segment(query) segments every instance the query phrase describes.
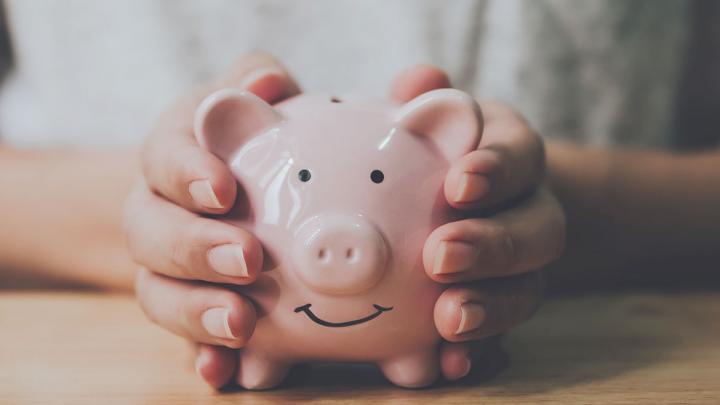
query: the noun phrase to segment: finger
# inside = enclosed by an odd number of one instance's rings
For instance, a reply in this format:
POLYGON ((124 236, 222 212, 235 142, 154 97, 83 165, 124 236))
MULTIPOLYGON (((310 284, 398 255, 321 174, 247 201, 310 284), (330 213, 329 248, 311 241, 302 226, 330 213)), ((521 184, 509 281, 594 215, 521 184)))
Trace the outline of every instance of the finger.
POLYGON ((423 261, 426 272, 433 280, 443 283, 454 283, 462 281, 508 276, 522 273, 539 268, 558 257, 564 248, 565 236, 565 222, 563 212, 558 203, 547 191, 542 190, 518 206, 489 218, 474 218, 464 219, 443 225, 433 231, 426 241, 423 251, 423 261))
POLYGON ((452 287, 444 291, 438 299, 435 306, 434 313, 435 324, 441 336, 451 342, 460 342, 476 340, 501 333, 510 329, 528 319, 535 312, 539 305, 542 297, 542 282, 539 272, 532 272, 523 275, 500 279, 488 280, 481 283, 475 283, 464 286, 452 287))
POLYGON ((398 103, 405 103, 420 95, 432 90, 451 87, 449 79, 446 73, 442 70, 436 67, 429 65, 417 65, 403 71, 396 77, 391 86, 391 98, 398 103))
POLYGON ((183 128, 177 128, 160 135, 149 137, 143 152, 143 168, 148 185, 155 192, 173 202, 191 211, 218 214, 227 212, 233 205, 237 191, 236 181, 226 164, 214 155, 198 146, 196 142, 192 139, 177 135, 188 130, 183 128))
POLYGON ((543 143, 541 139, 517 113, 502 104, 493 102, 481 102, 480 105, 486 122, 481 142, 478 150, 470 153, 452 164, 446 177, 444 189, 446 198, 451 206, 461 209, 472 209, 495 206, 519 196, 535 188, 543 177, 545 157, 543 143))
POLYGON ((465 376, 470 372, 472 365, 472 361, 469 353, 470 351, 470 347, 469 343, 461 342, 462 343, 447 342, 443 341, 441 345, 440 354, 441 371, 444 377, 449 380, 456 380, 465 376))
POLYGON ((150 320, 168 330, 191 341, 240 349, 251 336, 255 328, 256 314, 253 304, 240 295, 220 286, 206 285, 173 279, 153 273, 143 268, 138 272, 136 280, 136 294, 143 310, 150 320))
POLYGON ((245 55, 238 59, 226 75, 219 80, 216 87, 237 87, 244 88, 270 103, 276 102, 300 93, 300 87, 284 66, 276 59, 270 55, 263 53, 252 53, 245 55))
POLYGON ((216 220, 200 217, 181 208, 149 192, 145 187, 139 186, 127 199, 124 222, 129 251, 136 262, 163 274, 175 278, 237 284, 248 284, 254 281, 263 266, 263 251, 260 242, 250 233, 238 227, 216 220))
POLYGON ((455 342, 441 341, 440 356, 441 370, 444 378, 451 381, 460 379, 471 373, 469 371, 482 370, 488 366, 487 362, 501 350, 500 339, 501 335, 497 335, 479 340, 462 342, 455 342))
POLYGON ((225 163, 211 153, 200 147, 195 140, 193 132, 193 121, 195 110, 203 99, 213 91, 225 87, 237 87, 246 89, 255 93, 269 102, 277 101, 298 93, 299 87, 286 70, 272 57, 261 54, 253 54, 240 59, 223 79, 212 85, 198 89, 180 101, 162 116, 146 141, 142 157, 143 171, 148 184, 153 191, 192 211, 217 214, 226 212, 232 207, 236 194, 236 181, 225 163))
POLYGON ((237 365, 237 355, 235 350, 224 347, 200 344, 199 346, 195 366, 197 374, 209 385, 215 389, 219 389, 228 384, 231 380, 235 372, 237 365))

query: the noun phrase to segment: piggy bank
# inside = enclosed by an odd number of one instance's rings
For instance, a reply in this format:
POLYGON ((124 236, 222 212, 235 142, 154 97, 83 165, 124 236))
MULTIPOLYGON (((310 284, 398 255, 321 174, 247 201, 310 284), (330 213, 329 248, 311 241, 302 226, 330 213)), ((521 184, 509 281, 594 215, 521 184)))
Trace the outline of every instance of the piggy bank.
POLYGON ((482 130, 482 118, 475 100, 457 89, 432 90, 405 104, 359 96, 335 97, 323 94, 303 94, 272 106, 252 94, 236 89, 223 89, 206 98, 199 108, 194 122, 198 142, 229 165, 240 186, 235 209, 222 219, 253 232, 266 250, 263 270, 253 284, 241 287, 241 292, 255 303, 258 317, 253 336, 240 351, 237 382, 247 389, 264 389, 278 385, 292 365, 303 362, 375 362, 389 381, 404 387, 421 387, 432 383, 439 374, 439 336, 433 320, 434 303, 445 287, 429 279, 422 266, 422 248, 432 229, 453 219, 442 190, 449 163, 477 147, 482 130))

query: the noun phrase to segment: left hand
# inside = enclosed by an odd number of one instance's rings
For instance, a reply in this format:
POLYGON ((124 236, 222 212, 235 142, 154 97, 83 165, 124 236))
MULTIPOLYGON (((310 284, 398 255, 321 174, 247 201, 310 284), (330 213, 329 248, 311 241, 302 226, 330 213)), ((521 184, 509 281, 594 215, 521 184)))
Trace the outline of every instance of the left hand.
MULTIPOLYGON (((501 103, 480 101, 485 124, 479 148, 453 163, 446 177, 444 190, 447 201, 452 207, 466 212, 466 218, 440 226, 428 238, 423 249, 423 260, 426 273, 437 282, 451 284, 436 301, 434 317, 437 329, 445 341, 441 349, 441 364, 443 375, 450 381, 465 376, 472 367, 472 353, 482 339, 507 331, 530 317, 538 307, 542 294, 542 281, 538 269, 557 258, 564 248, 565 218, 558 201, 542 184, 545 160, 543 141, 516 111, 501 103)), ((446 73, 429 66, 417 66, 404 72, 394 83, 392 97, 399 102, 406 102, 423 93, 437 88, 451 87, 446 73)))

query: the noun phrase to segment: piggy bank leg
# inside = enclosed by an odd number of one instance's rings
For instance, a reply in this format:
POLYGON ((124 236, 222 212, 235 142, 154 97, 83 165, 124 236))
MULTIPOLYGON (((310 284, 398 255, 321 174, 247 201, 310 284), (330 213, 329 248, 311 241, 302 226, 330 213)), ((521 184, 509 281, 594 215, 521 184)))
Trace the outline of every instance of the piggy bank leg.
POLYGON ((437 379, 439 372, 439 356, 435 347, 430 350, 414 353, 389 359, 378 364, 386 378, 396 385, 408 388, 418 388, 432 384, 437 379))
POLYGON ((236 380, 239 385, 246 389, 253 390, 259 390, 272 388, 280 384, 289 371, 289 365, 246 350, 241 350, 239 354, 239 362, 236 380))

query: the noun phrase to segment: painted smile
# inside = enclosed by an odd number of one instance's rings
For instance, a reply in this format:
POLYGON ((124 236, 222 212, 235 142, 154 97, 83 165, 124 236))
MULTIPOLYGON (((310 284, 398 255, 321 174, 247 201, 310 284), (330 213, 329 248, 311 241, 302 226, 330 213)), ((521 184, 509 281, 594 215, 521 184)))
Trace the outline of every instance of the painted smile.
POLYGON ((309 303, 293 309, 295 313, 303 312, 307 315, 309 319, 320 325, 328 327, 346 327, 364 323, 374 319, 381 315, 384 312, 392 310, 394 307, 383 307, 377 304, 373 304, 373 306, 376 310, 376 312, 372 314, 362 318, 344 322, 331 322, 323 320, 313 313, 310 308, 311 304, 309 303))

